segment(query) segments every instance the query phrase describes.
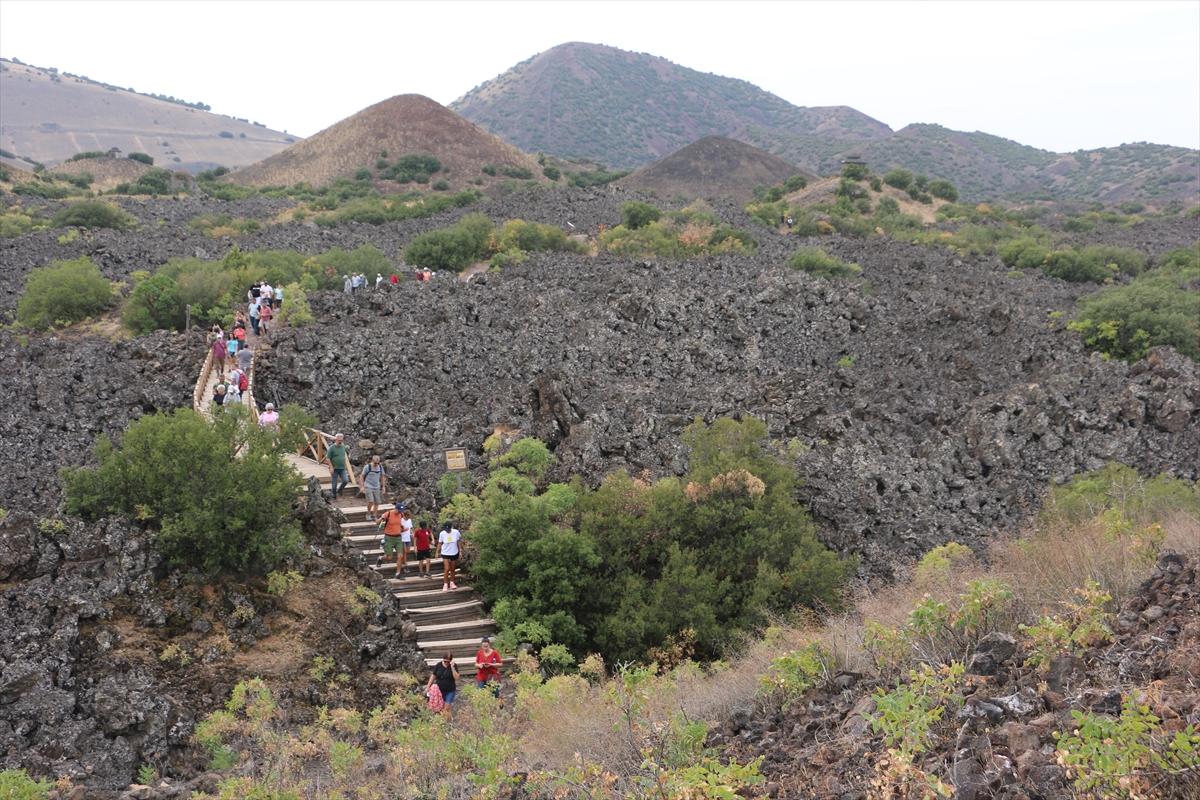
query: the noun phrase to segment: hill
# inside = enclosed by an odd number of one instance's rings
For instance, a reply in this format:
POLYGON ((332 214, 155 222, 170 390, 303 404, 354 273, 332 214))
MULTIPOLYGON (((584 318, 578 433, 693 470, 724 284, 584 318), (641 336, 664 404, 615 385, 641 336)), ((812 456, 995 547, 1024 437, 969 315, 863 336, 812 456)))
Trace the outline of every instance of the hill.
MULTIPOLYGON (((798 167, 776 156, 732 139, 720 136, 708 136, 681 149, 652 164, 642 168, 617 182, 621 185, 652 189, 664 198, 680 194, 688 198, 732 196, 744 204, 752 199, 754 186, 780 184, 788 177, 803 172, 798 167)), ((806 179, 816 177, 808 173, 806 179)))
POLYGON ((907 126, 886 139, 865 143, 845 142, 847 149, 823 161, 819 166, 824 173, 836 171, 838 159, 851 153, 863 156, 877 173, 897 166, 952 180, 966 198, 979 199, 994 195, 1018 198, 1111 202, 1137 200, 1161 205, 1175 199, 1192 206, 1200 197, 1200 151, 1142 142, 1065 154, 1053 153, 982 132, 964 133, 933 124, 916 124, 907 126))
POLYGON ((871 140, 891 134, 889 127, 847 106, 800 108, 745 81, 699 72, 654 56, 593 44, 573 42, 559 45, 517 65, 452 102, 450 108, 528 152, 543 151, 565 157, 586 157, 619 168, 640 167, 708 135, 727 136, 753 144, 749 131, 815 135, 834 139, 871 140))
POLYGON ((297 138, 252 122, 214 114, 192 105, 166 100, 78 76, 0 59, 0 148, 51 165, 84 151, 108 151, 115 146, 125 153, 142 151, 154 157, 156 166, 195 172, 221 165, 247 165, 280 151, 297 138))
POLYGON ((359 168, 372 168, 379 189, 394 192, 402 190, 396 182, 380 179, 377 159, 386 151, 389 163, 407 155, 429 154, 441 161, 442 169, 436 176, 446 180, 455 191, 475 184, 487 188, 505 180, 504 167, 509 167, 514 175, 542 176, 542 168, 536 160, 430 99, 417 94, 405 94, 380 102, 262 161, 229 176, 229 180, 246 186, 291 185, 304 180, 316 186, 329 184, 340 178, 352 178, 359 168), (495 166, 495 176, 480 171, 488 165, 495 166))
POLYGON ((897 131, 847 106, 804 109, 744 81, 698 72, 653 56, 577 42, 560 45, 517 65, 453 102, 449 107, 528 152, 543 151, 565 158, 584 157, 618 167, 639 167, 708 135, 726 136, 764 150, 820 175, 836 174, 841 159, 850 154, 863 156, 877 173, 900 167, 953 181, 967 201, 988 198, 1105 201, 1137 200, 1161 206, 1175 199, 1189 206, 1200 200, 1200 151, 1141 142, 1068 154, 1053 153, 982 132, 959 132, 934 124, 914 124, 897 131))

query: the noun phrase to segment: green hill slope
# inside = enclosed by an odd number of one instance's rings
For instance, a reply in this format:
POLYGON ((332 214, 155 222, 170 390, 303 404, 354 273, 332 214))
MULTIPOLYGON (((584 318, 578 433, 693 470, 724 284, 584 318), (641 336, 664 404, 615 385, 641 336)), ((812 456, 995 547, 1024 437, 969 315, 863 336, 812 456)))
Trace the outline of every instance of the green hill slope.
MULTIPOLYGON (((621 169, 642 166, 708 135, 720 135, 755 144, 748 131, 816 136, 832 140, 868 141, 891 135, 891 128, 847 106, 800 108, 747 82, 692 70, 653 56, 592 44, 574 42, 560 45, 519 64, 450 104, 451 109, 527 152, 545 151, 564 158, 587 157, 621 169)), ((795 162, 795 154, 775 153, 795 162)))

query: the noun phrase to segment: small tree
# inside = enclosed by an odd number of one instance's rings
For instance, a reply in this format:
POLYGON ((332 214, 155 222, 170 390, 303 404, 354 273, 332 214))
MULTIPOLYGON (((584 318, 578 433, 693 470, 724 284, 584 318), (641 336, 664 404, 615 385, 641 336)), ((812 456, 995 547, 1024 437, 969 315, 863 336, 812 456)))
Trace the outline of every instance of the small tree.
POLYGON ((553 181, 558 181, 562 175, 561 170, 556 166, 552 164, 548 164, 543 167, 543 175, 553 181))
POLYGON ((46 329, 59 324, 70 324, 102 312, 110 306, 112 293, 110 284, 100 273, 99 269, 85 256, 75 260, 55 262, 48 266, 33 270, 25 281, 25 296, 18 301, 17 317, 20 323, 35 329, 46 329))
POLYGON ((928 193, 934 197, 951 202, 957 202, 959 195, 954 185, 950 181, 943 179, 938 179, 930 182, 927 187, 928 193))
POLYGON ((844 166, 841 172, 841 176, 854 181, 865 180, 870 176, 870 170, 869 166, 865 164, 851 163, 844 166))
POLYGON ((128 154, 127 158, 147 165, 153 166, 154 162, 154 158, 148 154, 140 152, 132 152, 128 154))
POLYGON ((59 210, 51 219, 51 227, 109 228, 118 230, 128 228, 136 224, 136 220, 113 203, 106 203, 98 201, 81 201, 59 210))
POLYGON ((626 227, 632 229, 639 229, 659 219, 662 213, 660 209, 652 205, 636 201, 631 201, 620 204, 619 209, 626 227))
POLYGON ((800 174, 789 176, 784 182, 783 187, 786 193, 791 193, 807 187, 808 182, 804 175, 800 174))
POLYGON ((282 454, 302 434, 281 415, 279 437, 252 424, 239 406, 231 413, 221 413, 212 423, 188 409, 145 416, 129 425, 118 446, 101 433, 93 450, 98 466, 91 468, 69 467, 62 471, 67 512, 93 520, 116 514, 130 514, 158 529, 157 547, 173 566, 199 566, 211 575, 225 569, 243 573, 267 572, 283 558, 297 552, 301 541, 298 522, 290 518, 290 507, 301 480, 282 454))
POLYGON ((901 168, 896 168, 891 170, 883 176, 883 182, 902 191, 907 191, 913 180, 913 174, 908 170, 901 168))

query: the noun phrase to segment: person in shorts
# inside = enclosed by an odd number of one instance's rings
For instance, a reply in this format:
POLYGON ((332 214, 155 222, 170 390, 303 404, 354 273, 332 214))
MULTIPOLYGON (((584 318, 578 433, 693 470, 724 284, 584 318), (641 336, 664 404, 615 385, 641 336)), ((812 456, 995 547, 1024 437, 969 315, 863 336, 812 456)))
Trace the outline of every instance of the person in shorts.
POLYGON ((451 588, 458 589, 455 582, 457 561, 460 551, 461 534, 453 525, 452 521, 447 521, 444 525, 444 529, 439 535, 439 554, 442 558, 444 563, 444 582, 442 592, 448 592, 451 588))
POLYGON ((413 549, 412 544, 412 535, 413 525, 411 513, 406 510, 402 513, 401 529, 401 533, 403 549, 403 573, 410 573, 408 565, 409 557, 410 553, 413 549))
POLYGON ((418 528, 413 532, 414 544, 416 551, 416 557, 418 561, 418 576, 426 579, 430 578, 433 532, 428 526, 428 520, 422 519, 418 528))
POLYGON ((383 554, 378 557, 375 567, 379 568, 389 556, 393 556, 399 566, 398 557, 405 549, 401 540, 402 522, 404 510, 403 504, 397 503, 393 509, 388 511, 380 517, 377 528, 383 528, 382 546, 383 554))
POLYGON ((368 520, 376 521, 379 514, 379 506, 386 488, 386 470, 382 467, 379 455, 374 455, 368 464, 363 467, 361 474, 362 484, 366 500, 368 520))
POLYGON ((460 677, 454 662, 453 653, 447 652, 440 663, 434 666, 426 687, 426 691, 436 683, 440 691, 445 705, 442 710, 443 715, 448 721, 451 716, 451 707, 456 695, 456 680, 460 677))

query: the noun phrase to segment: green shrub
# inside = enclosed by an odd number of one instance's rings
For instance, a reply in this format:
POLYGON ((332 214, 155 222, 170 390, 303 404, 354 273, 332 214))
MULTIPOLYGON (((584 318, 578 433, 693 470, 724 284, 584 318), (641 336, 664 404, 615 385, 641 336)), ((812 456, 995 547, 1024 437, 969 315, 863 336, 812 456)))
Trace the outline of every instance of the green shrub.
POLYGON ((141 175, 133 186, 129 194, 148 194, 152 195, 169 194, 170 190, 171 173, 167 170, 159 168, 154 168, 141 175))
MULTIPOLYGON (((286 557, 297 553, 302 539, 290 511, 300 479, 286 460, 273 432, 260 429, 240 413, 219 413, 211 423, 187 408, 172 412, 147 415, 130 424, 117 446, 101 433, 93 450, 96 468, 67 467, 62 472, 66 512, 93 520, 117 514, 133 515, 159 530, 156 546, 172 566, 198 566, 211 575, 225 569, 240 573, 266 573, 286 557)), ((299 438, 301 425, 316 422, 294 405, 282 410, 280 440, 285 446, 299 438)))
POLYGON ((543 167, 543 175, 547 178, 553 181, 558 181, 562 175, 561 169, 553 164, 548 164, 543 167))
POLYGON ((802 249, 796 253, 786 262, 786 266, 793 269, 804 271, 810 274, 828 279, 857 277, 861 272, 861 268, 856 264, 848 264, 820 249, 802 249))
POLYGON ((372 174, 370 169, 366 167, 360 167, 355 170, 353 178, 356 181, 368 181, 372 179, 372 174))
POLYGON ((913 181, 913 174, 909 170, 901 168, 895 168, 886 173, 882 179, 883 182, 901 191, 907 191, 913 181))
POLYGON ((900 214, 901 209, 898 201, 891 197, 881 197, 876 206, 875 213, 877 217, 896 215, 900 214))
POLYGON ((636 201, 628 201, 619 205, 619 209, 623 219, 623 223, 628 229, 636 230, 660 219, 662 214, 661 209, 653 205, 636 201))
POLYGON ((13 194, 39 197, 45 199, 65 199, 74 193, 68 188, 50 183, 35 182, 37 183, 24 183, 15 185, 12 190, 13 194))
POLYGON ((154 158, 148 154, 139 152, 132 152, 128 154, 127 158, 153 167, 154 162, 154 158))
POLYGON ((497 175, 497 169, 495 165, 489 164, 482 167, 481 170, 482 173, 487 174, 494 177, 497 175))
POLYGON ((111 306, 112 287, 88 257, 82 257, 76 260, 55 262, 45 267, 34 269, 26 278, 23 297, 18 301, 17 318, 20 323, 35 329, 46 329, 56 325, 74 323, 105 311, 111 306))
POLYGON ((138 283, 126 302, 122 312, 122 324, 129 330, 137 334, 151 333, 156 330, 181 330, 185 322, 182 312, 184 305, 179 299, 174 280, 167 275, 160 273, 138 283))
POLYGON ((54 786, 48 781, 36 781, 28 777, 24 769, 7 769, 0 772, 0 798, 7 800, 44 800, 54 786))
POLYGON ((9 212, 0 217, 0 237, 7 238, 14 238, 30 231, 33 227, 33 223, 32 218, 24 214, 9 212))
POLYGON ((801 174, 797 174, 788 177, 783 184, 784 191, 789 194, 800 190, 807 187, 808 182, 805 176, 801 174))
POLYGON ((1094 224, 1086 219, 1078 218, 1073 219, 1068 219, 1063 222, 1062 228, 1064 232, 1081 233, 1091 232, 1094 228, 1094 224))
POLYGON ((881 177, 876 176, 871 179, 869 184, 871 189, 876 192, 881 192, 883 183, 881 177))
POLYGON ((567 182, 569 186, 578 187, 601 186, 631 174, 631 170, 617 170, 609 171, 604 166, 600 166, 595 169, 589 171, 571 172, 567 174, 567 182))
POLYGON ((503 166, 500 171, 507 177, 519 180, 528 180, 533 178, 533 174, 530 168, 522 166, 517 167, 511 166, 503 166))
POLYGON ((942 179, 930 181, 927 191, 929 195, 950 202, 957 202, 959 195, 955 187, 950 181, 942 179))
POLYGON ((138 221, 115 205, 94 200, 85 200, 80 203, 74 203, 58 211, 50 220, 50 228, 112 228, 116 230, 132 228, 138 221))
POLYGON ((431 188, 436 191, 447 191, 450 187, 448 182, 444 179, 439 179, 432 184, 431 188))
POLYGON ((779 201, 783 198, 785 191, 782 186, 772 186, 761 185, 753 187, 753 195, 758 202, 763 203, 775 203, 779 201))
POLYGON ((108 153, 104 151, 84 151, 76 154, 66 159, 64 163, 68 163, 85 160, 108 157, 108 153))
POLYGON ((1170 251, 1158 257, 1157 266, 1161 274, 1170 275, 1182 281, 1193 281, 1200 277, 1200 246, 1195 246, 1191 248, 1182 248, 1170 251))
POLYGON ((1120 202, 1120 209, 1123 214, 1130 215, 1137 214, 1145 210, 1145 204, 1131 200, 1120 202))
POLYGON ((1163 345, 1173 346, 1181 353, 1200 362, 1200 291, 1186 288, 1178 278, 1154 270, 1127 285, 1108 287, 1095 294, 1083 296, 1078 300, 1076 318, 1068 327, 1081 334, 1089 347, 1123 360, 1134 361, 1144 357, 1150 348, 1163 345))
POLYGON ((998 249, 998 255, 1006 266, 1024 271, 1043 267, 1050 253, 1050 249, 1041 245, 1029 238, 1020 238, 1002 244, 998 249))
POLYGON ((448 230, 431 231, 415 238, 407 247, 404 254, 405 261, 416 266, 433 270, 445 270, 460 271, 481 258, 485 251, 469 233, 456 227, 448 230))
POLYGON ((278 318, 279 324, 295 327, 302 327, 315 321, 315 317, 308 302, 307 291, 298 283, 287 284, 284 290, 284 297, 278 318))
POLYGON ((854 181, 866 180, 870 175, 870 168, 865 164, 845 164, 841 172, 841 177, 854 181))

